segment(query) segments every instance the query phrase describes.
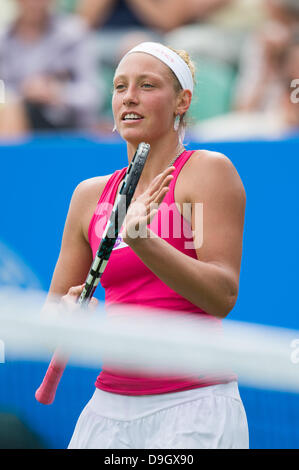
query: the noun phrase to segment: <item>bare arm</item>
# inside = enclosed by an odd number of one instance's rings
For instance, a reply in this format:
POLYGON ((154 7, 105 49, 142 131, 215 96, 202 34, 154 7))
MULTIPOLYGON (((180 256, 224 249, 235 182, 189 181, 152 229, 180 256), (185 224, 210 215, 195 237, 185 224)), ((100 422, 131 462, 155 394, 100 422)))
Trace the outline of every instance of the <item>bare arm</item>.
MULTIPOLYGON (((172 289, 208 313, 218 317, 225 317, 232 309, 237 299, 242 251, 243 229, 246 198, 244 189, 239 176, 231 162, 226 157, 217 154, 205 159, 204 165, 199 159, 194 161, 188 173, 190 184, 190 202, 194 203, 199 202, 203 203, 203 242, 201 247, 196 249, 198 259, 194 259, 179 251, 162 239, 156 236, 152 238, 136 238, 127 241, 135 252, 153 273, 172 289), (205 175, 201 180, 199 189, 198 177, 201 173, 205 175)), ((192 214, 192 226, 196 246, 201 228, 197 226, 193 209, 192 214)))
POLYGON ((108 16, 114 5, 115 0, 80 0, 77 11, 82 17, 86 20, 90 27, 94 27, 103 24, 105 20, 108 16))
POLYGON ((65 295, 71 287, 82 285, 85 281, 93 259, 92 252, 88 240, 87 234, 89 222, 95 209, 97 201, 106 183, 108 177, 95 178, 84 181, 78 185, 73 194, 68 213, 65 225, 59 257, 54 272, 49 292, 48 299, 59 298, 65 295))
POLYGON ((230 2, 232 0, 150 0, 126 0, 127 4, 131 7, 144 23, 151 27, 159 29, 166 32, 183 25, 190 21, 195 21, 211 13, 216 9, 230 2))

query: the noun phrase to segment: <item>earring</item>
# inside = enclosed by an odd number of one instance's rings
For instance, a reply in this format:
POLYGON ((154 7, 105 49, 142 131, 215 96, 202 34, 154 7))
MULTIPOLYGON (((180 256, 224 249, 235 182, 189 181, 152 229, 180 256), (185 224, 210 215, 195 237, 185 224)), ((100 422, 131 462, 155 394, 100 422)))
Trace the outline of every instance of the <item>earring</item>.
POLYGON ((181 117, 178 113, 178 115, 176 115, 174 122, 174 130, 177 132, 179 128, 180 124, 181 117))
POLYGON ((115 123, 114 126, 112 130, 113 133, 116 132, 117 128, 115 123))

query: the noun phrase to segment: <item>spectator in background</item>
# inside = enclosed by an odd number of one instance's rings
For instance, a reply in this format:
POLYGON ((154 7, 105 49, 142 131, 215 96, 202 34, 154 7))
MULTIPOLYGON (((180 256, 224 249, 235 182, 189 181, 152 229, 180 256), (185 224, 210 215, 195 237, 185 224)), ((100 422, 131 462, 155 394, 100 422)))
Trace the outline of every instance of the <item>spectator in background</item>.
POLYGON ((90 27, 98 31, 100 39, 103 41, 103 58, 105 62, 108 53, 109 57, 113 59, 113 67, 125 53, 141 41, 163 41, 163 35, 168 32, 183 25, 188 24, 202 20, 208 15, 216 10, 220 7, 230 2, 230 0, 121 0, 79 0, 78 7, 78 13, 86 20, 90 27))
POLYGON ((284 83, 281 76, 281 59, 286 49, 290 39, 291 31, 298 25, 299 19, 299 0, 263 0, 268 13, 268 19, 261 29, 255 33, 248 40, 241 56, 239 72, 234 103, 234 109, 238 111, 248 112, 265 111, 275 111, 280 106, 281 98, 284 93, 285 89, 284 83))
POLYGON ((87 129, 93 124, 99 104, 99 88, 97 80, 97 59, 95 47, 91 34, 86 28, 84 22, 74 16, 57 16, 52 12, 53 0, 15 0, 18 8, 16 20, 5 29, 0 37, 0 78, 4 81, 6 89, 6 103, 0 110, 0 135, 7 137, 13 137, 31 130, 36 131, 56 131, 68 129, 87 129))
POLYGON ((299 28, 295 28, 290 36, 289 41, 280 57, 279 63, 281 91, 275 112, 270 109, 259 111, 245 111, 233 112, 229 114, 204 121, 198 124, 192 130, 193 138, 206 141, 219 141, 252 139, 257 138, 268 139, 285 138, 295 135, 299 135, 299 28))
POLYGON ((79 10, 91 27, 100 28, 115 27, 126 28, 139 26, 157 30, 164 33, 186 24, 203 19, 221 6, 230 2, 230 0, 130 0, 82 0, 79 4, 79 10))

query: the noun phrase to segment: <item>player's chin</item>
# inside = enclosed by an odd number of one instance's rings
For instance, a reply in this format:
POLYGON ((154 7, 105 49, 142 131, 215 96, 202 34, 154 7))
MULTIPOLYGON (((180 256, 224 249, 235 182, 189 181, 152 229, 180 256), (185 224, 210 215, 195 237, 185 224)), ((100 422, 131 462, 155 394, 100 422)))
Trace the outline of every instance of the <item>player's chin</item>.
POLYGON ((122 129, 121 136, 123 139, 130 143, 134 144, 138 144, 141 142, 148 142, 149 140, 149 132, 148 132, 144 129, 136 129, 130 128, 132 129, 122 129))

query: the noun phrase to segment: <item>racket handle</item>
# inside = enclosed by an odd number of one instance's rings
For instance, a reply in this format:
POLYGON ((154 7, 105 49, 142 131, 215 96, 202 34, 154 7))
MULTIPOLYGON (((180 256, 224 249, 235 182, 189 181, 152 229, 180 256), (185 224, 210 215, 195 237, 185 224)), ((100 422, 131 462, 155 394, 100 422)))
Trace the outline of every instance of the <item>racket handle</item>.
POLYGON ((65 369, 67 362, 67 360, 60 357, 58 353, 54 353, 44 378, 40 387, 36 390, 35 397, 37 401, 45 405, 52 404, 55 398, 56 391, 61 378, 65 369))

